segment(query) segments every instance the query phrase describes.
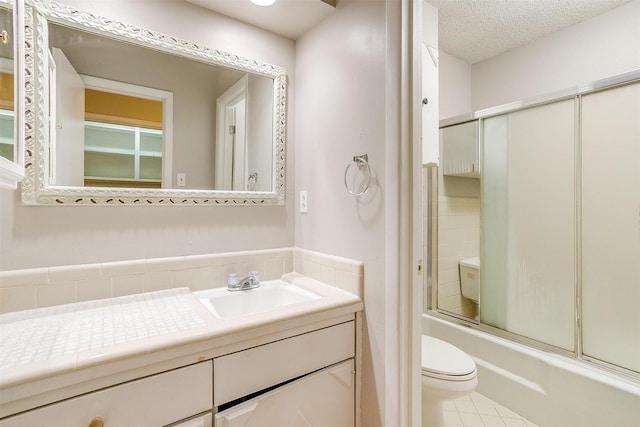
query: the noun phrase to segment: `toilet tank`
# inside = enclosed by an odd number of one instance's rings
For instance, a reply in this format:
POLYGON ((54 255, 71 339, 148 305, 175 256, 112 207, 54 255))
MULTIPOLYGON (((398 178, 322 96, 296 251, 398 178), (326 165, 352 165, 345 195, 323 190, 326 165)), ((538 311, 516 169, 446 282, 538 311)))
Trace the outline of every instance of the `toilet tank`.
POLYGON ((476 304, 479 300, 480 274, 480 261, 479 257, 466 258, 468 259, 459 260, 459 267, 461 290, 463 296, 476 302, 476 304))

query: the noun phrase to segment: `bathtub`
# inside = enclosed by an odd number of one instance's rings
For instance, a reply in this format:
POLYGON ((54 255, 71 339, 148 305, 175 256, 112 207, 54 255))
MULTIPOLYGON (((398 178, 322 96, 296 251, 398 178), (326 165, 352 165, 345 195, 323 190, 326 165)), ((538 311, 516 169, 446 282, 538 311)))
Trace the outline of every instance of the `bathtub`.
POLYGON ((610 375, 598 368, 560 355, 539 350, 504 339, 476 329, 424 314, 422 320, 422 330, 424 334, 433 336, 449 342, 469 354, 477 364, 479 383, 476 391, 519 414, 542 427, 640 427, 640 384, 632 380, 610 375))

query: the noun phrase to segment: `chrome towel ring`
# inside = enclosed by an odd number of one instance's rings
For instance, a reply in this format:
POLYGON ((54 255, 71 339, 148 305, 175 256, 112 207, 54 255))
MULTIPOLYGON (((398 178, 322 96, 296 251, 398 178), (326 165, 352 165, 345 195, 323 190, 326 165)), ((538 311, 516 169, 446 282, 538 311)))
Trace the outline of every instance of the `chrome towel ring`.
POLYGON ((344 183, 345 187, 349 193, 355 196, 359 196, 365 193, 369 187, 371 180, 371 170, 370 166, 368 162, 368 157, 367 153, 362 155, 354 156, 352 161, 348 164, 345 170, 344 179, 344 183), (357 169, 364 168, 366 167, 367 175, 366 182, 361 190, 362 191, 357 192, 348 185, 347 180, 348 173, 350 169, 353 165, 357 166, 357 169))

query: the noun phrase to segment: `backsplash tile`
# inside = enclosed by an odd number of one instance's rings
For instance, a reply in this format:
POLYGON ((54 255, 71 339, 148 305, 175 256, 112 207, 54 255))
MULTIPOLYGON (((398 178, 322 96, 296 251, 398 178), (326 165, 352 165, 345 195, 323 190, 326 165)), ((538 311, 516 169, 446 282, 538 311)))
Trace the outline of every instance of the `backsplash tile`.
POLYGON ((36 286, 28 285, 23 286, 0 288, 0 313, 10 312, 31 309, 37 308, 36 286))
POLYGON ((48 269, 49 277, 49 282, 66 282, 84 280, 101 279, 101 271, 100 264, 85 264, 83 265, 75 265, 67 266, 51 267, 48 269))
POLYGON ((13 287, 31 285, 39 285, 49 283, 49 268, 35 268, 37 269, 19 270, 0 272, 0 288, 7 287, 13 287))
POLYGON ((294 266, 293 271, 325 283, 331 285, 335 286, 357 295, 362 299, 364 295, 364 266, 363 262, 298 248, 294 248, 294 266))
POLYGON ((262 280, 278 279, 284 274, 294 271, 363 297, 363 264, 358 261, 296 248, 273 249, 147 259, 7 271, 0 271, 0 313, 4 313, 82 301, 88 301, 188 286, 192 291, 226 286, 228 273, 244 275, 253 270, 258 271, 262 280))
POLYGON ((111 278, 98 278, 100 279, 88 280, 82 280, 77 283, 77 302, 109 298, 112 296, 111 287, 111 278))
POLYGON ((36 287, 36 299, 38 307, 45 307, 65 304, 77 301, 77 282, 52 282, 44 285, 40 285, 36 287))
POLYGON ((112 297, 131 295, 145 292, 144 283, 145 274, 132 274, 130 275, 124 275, 116 276, 111 279, 112 293, 112 297))

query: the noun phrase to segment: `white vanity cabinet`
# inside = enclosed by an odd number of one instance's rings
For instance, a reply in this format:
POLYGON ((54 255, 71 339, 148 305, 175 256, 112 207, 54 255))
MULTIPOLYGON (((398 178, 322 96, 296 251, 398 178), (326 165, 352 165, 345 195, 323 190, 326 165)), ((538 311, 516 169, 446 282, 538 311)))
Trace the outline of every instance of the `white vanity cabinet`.
POLYGON ((473 121, 467 122, 445 127, 440 130, 441 147, 441 158, 443 175, 448 176, 454 176, 470 178, 480 178, 479 143, 479 123, 477 119, 473 121))
POLYGON ((215 427, 254 427, 277 426, 314 426, 353 427, 355 423, 354 407, 355 403, 355 375, 353 358, 304 377, 245 402, 216 414, 215 419, 215 427))
POLYGON ((188 427, 211 427, 212 391, 212 361, 206 361, 90 393, 14 416, 0 421, 0 427, 48 426, 53 427, 156 427, 170 425, 197 415, 201 416, 176 425, 188 427))
POLYGON ((225 427, 286 425, 355 426, 355 321, 350 321, 329 327, 227 355, 214 359, 214 405, 219 412, 215 417, 215 427, 225 427))

